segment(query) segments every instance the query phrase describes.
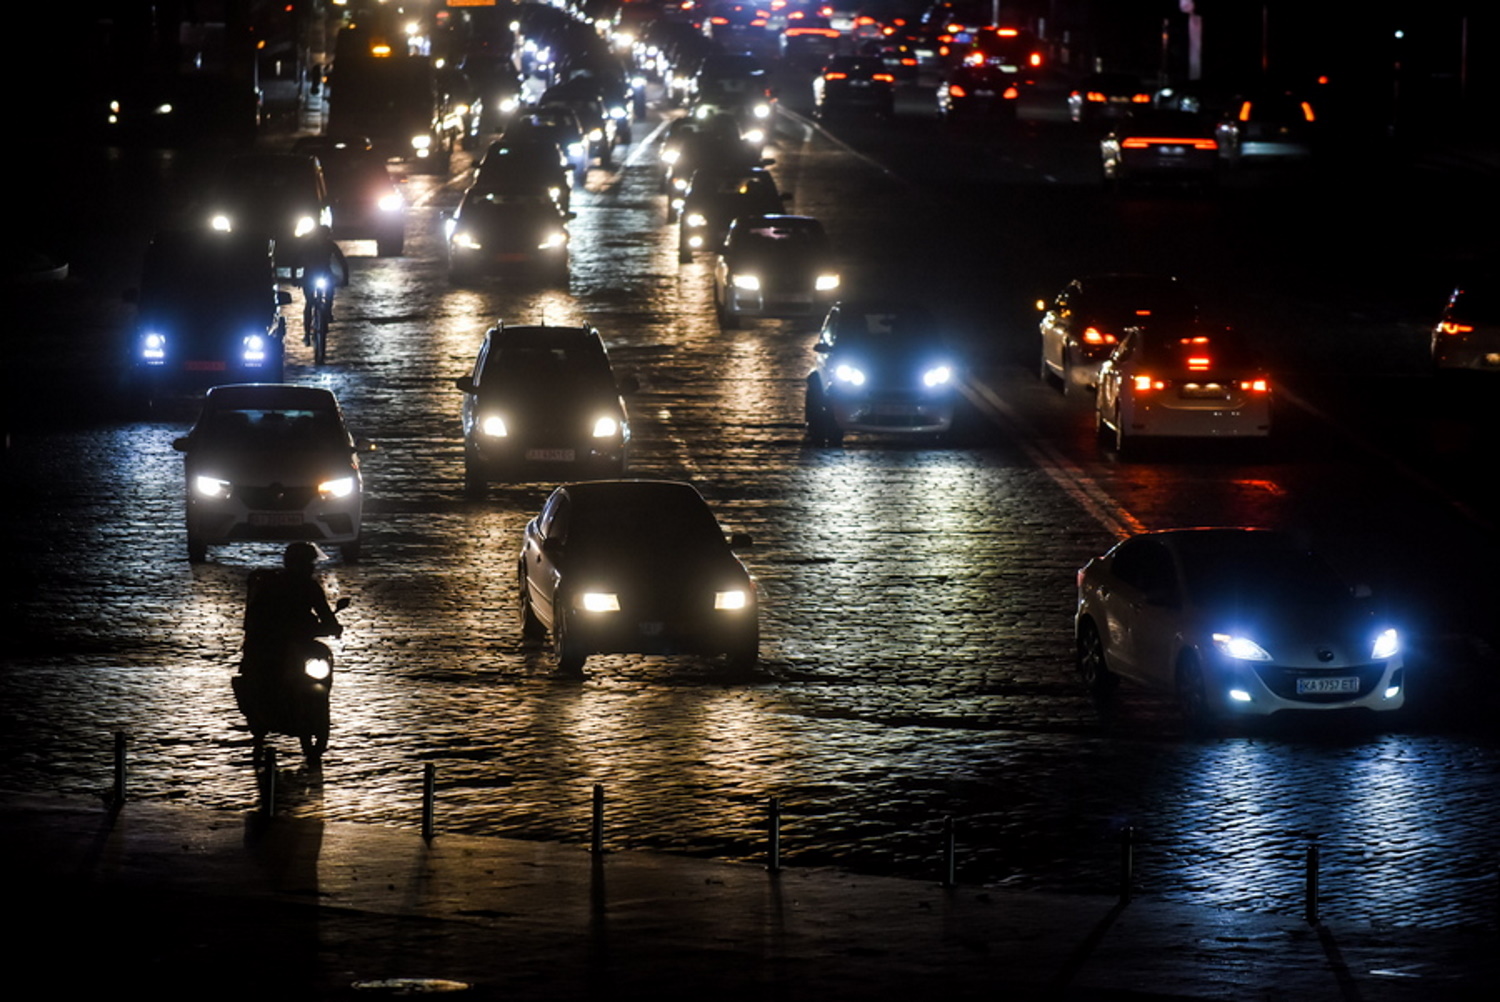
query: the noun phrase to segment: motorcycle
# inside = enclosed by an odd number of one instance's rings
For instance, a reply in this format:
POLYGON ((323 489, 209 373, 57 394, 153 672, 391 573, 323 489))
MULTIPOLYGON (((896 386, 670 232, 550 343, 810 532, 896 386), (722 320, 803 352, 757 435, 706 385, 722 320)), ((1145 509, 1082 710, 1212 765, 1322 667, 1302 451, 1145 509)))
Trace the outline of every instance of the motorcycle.
MULTIPOLYGON (((254 740, 254 761, 261 761, 267 734, 276 733, 299 738, 304 755, 312 765, 318 764, 328 745, 330 728, 330 700, 334 663, 332 653, 326 644, 311 638, 290 640, 278 654, 257 659, 242 658, 239 673, 232 680, 237 705, 246 720, 254 740)), ((340 598, 334 607, 335 614, 348 606, 349 598, 340 598)))

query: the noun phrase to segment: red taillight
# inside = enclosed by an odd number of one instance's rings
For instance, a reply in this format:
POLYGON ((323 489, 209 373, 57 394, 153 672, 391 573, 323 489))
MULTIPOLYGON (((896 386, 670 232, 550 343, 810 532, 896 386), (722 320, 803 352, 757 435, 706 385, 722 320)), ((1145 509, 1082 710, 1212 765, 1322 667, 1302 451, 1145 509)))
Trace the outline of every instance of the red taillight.
POLYGON ((872 76, 872 80, 879 82, 883 82, 894 83, 894 75, 883 73, 877 73, 872 76))
POLYGON ((1240 383, 1241 389, 1247 392, 1259 394, 1269 393, 1270 387, 1268 379, 1264 378, 1255 378, 1257 379, 1245 380, 1240 383))
POLYGON ((1451 335, 1470 333, 1474 330, 1473 326, 1454 321, 1443 321, 1438 326, 1439 332, 1444 334, 1451 335))
POLYGON ((1137 375, 1132 378, 1132 383, 1133 389, 1137 392, 1146 392, 1163 389, 1165 385, 1164 381, 1157 380, 1148 375, 1137 375))
POLYGON ((1085 95, 1085 100, 1092 103, 1102 103, 1107 100, 1106 96, 1101 92, 1094 91, 1096 92, 1087 92, 1085 95))
POLYGON ((951 98, 962 98, 967 96, 967 93, 961 85, 950 85, 948 91, 951 98))
POLYGON ((1212 364, 1211 358, 1204 356, 1191 356, 1186 360, 1187 368, 1191 371, 1203 371, 1209 369, 1212 364))
POLYGON ((1311 123, 1315 121, 1315 115, 1310 103, 1304 100, 1300 105, 1305 121, 1311 123))
POLYGON ((824 75, 824 79, 830 81, 847 79, 847 73, 839 72, 829 72, 824 75))
POLYGON ((1016 100, 1019 96, 1019 90, 1014 86, 1009 86, 1003 93, 1003 97, 1008 100, 1016 100))
POLYGON ((1094 345, 1113 344, 1117 343, 1117 339, 1114 334, 1100 331, 1097 327, 1091 326, 1084 329, 1082 336, 1082 340, 1086 343, 1094 345))
POLYGON ((1034 68, 1038 68, 1042 65, 1043 59, 1042 55, 1039 53, 1032 53, 1029 58, 1029 65, 1034 68))
POLYGON ((1143 104, 1150 103, 1151 99, 1151 95, 1147 93, 1138 93, 1131 96, 1132 103, 1143 104))

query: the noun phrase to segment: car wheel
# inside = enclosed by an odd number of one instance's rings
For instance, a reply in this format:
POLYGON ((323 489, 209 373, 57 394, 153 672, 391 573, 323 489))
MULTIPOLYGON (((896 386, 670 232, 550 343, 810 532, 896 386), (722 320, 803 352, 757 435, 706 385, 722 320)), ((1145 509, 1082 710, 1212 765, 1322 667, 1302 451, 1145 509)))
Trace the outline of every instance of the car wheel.
POLYGON ((1118 679, 1108 668, 1101 636, 1092 620, 1084 619, 1079 626, 1076 644, 1076 662, 1079 673, 1087 687, 1093 692, 1102 692, 1114 686, 1118 679))
POLYGON ((190 533, 187 542, 188 558, 190 563, 197 564, 205 562, 207 558, 207 543, 201 538, 190 533))
POLYGON ((565 610, 559 607, 556 611, 553 633, 556 662, 558 670, 565 673, 577 673, 582 671, 587 657, 568 636, 567 620, 568 616, 565 610))
POLYGON ((807 421, 809 440, 816 445, 836 446, 842 443, 843 433, 829 407, 823 390, 815 384, 811 384, 808 389, 807 412, 807 421))
POLYGON ((722 328, 728 330, 739 329, 741 326, 741 321, 738 315, 734 314, 726 305, 719 304, 717 310, 719 323, 722 328))
POLYGON ((340 545, 340 552, 345 563, 349 564, 358 563, 361 558, 362 552, 362 534, 353 540, 340 545))
POLYGON ((729 668, 738 672, 754 670, 758 662, 758 646, 759 642, 758 629, 754 629, 726 652, 726 660, 729 668))
POLYGON ((1176 684, 1178 705, 1184 719, 1190 726, 1199 729, 1208 728, 1214 721, 1215 715, 1208 695, 1207 684, 1202 668, 1196 657, 1186 653, 1181 659, 1176 672, 1176 684))
POLYGON ((523 640, 530 641, 539 641, 545 639, 547 632, 546 627, 535 614, 529 595, 529 585, 523 564, 518 569, 518 580, 520 615, 520 627, 523 640))

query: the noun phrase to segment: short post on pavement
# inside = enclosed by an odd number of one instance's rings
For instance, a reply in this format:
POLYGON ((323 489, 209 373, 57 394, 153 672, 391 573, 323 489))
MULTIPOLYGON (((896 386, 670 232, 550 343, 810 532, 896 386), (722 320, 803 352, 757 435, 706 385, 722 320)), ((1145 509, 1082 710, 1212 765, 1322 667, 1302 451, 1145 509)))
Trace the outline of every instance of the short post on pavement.
POLYGON ((113 782, 111 796, 111 805, 117 807, 123 804, 126 798, 126 760, 127 734, 123 731, 115 731, 114 736, 113 782))
POLYGON ((594 855, 602 855, 604 851, 603 844, 604 810, 604 785, 595 783, 593 787, 592 798, 591 851, 594 855))
POLYGON ((1320 848, 1315 841, 1307 846, 1305 866, 1305 919, 1309 925, 1316 925, 1319 920, 1319 876, 1320 848))
POLYGON ((774 874, 780 872, 780 814, 779 797, 771 796, 769 800, 768 811, 768 825, 769 847, 767 871, 774 874))
POLYGON ((435 764, 430 763, 424 764, 422 810, 422 836, 424 840, 430 842, 434 837, 435 764))
POLYGON ((946 887, 956 887, 956 863, 955 826, 951 816, 945 816, 943 824, 943 841, 944 863, 942 884, 946 887))
POLYGON ((1132 900, 1133 877, 1133 854, 1135 839, 1134 827, 1126 825, 1120 833, 1120 882, 1119 895, 1121 903, 1128 903, 1132 900))

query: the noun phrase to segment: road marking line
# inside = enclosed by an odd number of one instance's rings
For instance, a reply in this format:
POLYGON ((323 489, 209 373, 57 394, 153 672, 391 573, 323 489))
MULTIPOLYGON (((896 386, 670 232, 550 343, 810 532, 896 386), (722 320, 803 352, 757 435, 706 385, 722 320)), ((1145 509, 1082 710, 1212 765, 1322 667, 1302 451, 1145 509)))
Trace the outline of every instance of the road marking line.
POLYGON ((963 386, 965 396, 1004 429, 1032 462, 1103 527, 1119 540, 1148 530, 1141 522, 1113 498, 1081 468, 1045 442, 1015 410, 1002 400, 991 386, 970 381, 963 386))

